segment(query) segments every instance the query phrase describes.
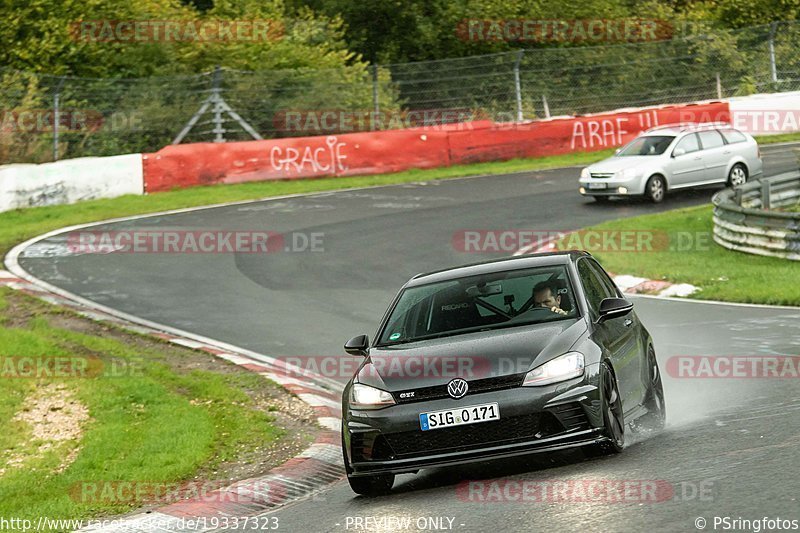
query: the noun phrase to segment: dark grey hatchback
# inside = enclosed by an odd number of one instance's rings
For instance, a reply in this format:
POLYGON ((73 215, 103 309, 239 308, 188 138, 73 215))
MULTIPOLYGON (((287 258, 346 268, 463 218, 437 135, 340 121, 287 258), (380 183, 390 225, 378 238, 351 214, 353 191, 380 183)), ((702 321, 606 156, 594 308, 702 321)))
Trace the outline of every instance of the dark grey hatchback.
POLYGON ((387 311, 371 344, 366 334, 353 338, 345 346, 346 352, 365 358, 343 392, 342 444, 347 477, 354 492, 368 496, 390 491, 396 474, 414 472, 426 467, 443 466, 581 446, 590 453, 619 453, 623 447, 626 427, 660 429, 666 420, 663 388, 651 337, 604 269, 586 252, 572 251, 529 255, 471 265, 416 276, 403 287, 387 311))

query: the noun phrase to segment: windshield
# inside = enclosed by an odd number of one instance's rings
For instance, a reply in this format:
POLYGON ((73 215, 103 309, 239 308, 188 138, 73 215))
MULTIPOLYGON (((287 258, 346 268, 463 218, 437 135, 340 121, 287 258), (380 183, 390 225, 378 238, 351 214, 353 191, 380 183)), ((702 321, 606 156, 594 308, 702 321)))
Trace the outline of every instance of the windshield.
POLYGON ((643 136, 637 138, 624 147, 617 153, 617 157, 632 156, 638 156, 659 155, 663 154, 674 139, 674 136, 643 136))
POLYGON ((545 322, 575 317, 576 313, 566 266, 552 266, 487 274, 408 288, 403 291, 380 336, 378 345, 388 345, 490 329, 545 322))

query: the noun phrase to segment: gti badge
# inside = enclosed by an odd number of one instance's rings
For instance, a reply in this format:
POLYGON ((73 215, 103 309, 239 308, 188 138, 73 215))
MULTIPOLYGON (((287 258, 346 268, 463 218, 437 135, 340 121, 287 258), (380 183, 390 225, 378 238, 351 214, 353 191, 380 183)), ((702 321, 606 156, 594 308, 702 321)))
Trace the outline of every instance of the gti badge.
POLYGON ((447 386, 447 389, 450 396, 455 399, 459 399, 465 396, 468 390, 468 382, 460 378, 457 378, 450 381, 447 386))

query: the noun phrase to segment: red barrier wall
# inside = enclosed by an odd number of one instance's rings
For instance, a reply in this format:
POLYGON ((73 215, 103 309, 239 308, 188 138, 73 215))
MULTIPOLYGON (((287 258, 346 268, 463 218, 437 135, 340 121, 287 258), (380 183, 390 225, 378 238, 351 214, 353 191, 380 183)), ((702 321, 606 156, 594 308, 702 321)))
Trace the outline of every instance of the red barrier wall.
POLYGON ((433 168, 454 164, 562 154, 579 151, 596 151, 624 144, 646 129, 664 123, 729 121, 729 105, 723 101, 705 104, 672 106, 518 124, 500 124, 484 121, 438 127, 271 140, 216 144, 209 143, 169 146, 156 153, 143 155, 145 192, 153 192, 194 185, 329 176, 347 176, 395 172, 412 168, 433 168))

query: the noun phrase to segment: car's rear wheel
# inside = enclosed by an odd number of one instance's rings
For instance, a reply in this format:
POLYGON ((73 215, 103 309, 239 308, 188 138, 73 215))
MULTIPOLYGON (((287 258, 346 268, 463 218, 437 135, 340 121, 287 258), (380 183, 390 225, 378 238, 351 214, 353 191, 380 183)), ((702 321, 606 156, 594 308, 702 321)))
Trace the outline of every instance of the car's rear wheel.
POLYGON ((348 461, 343 434, 342 432, 342 447, 343 459, 349 485, 354 492, 361 495, 370 497, 385 494, 389 492, 394 484, 395 474, 382 474, 367 476, 352 476, 352 471, 348 465, 348 461))
POLYGON ((666 182, 663 176, 659 175, 655 175, 650 177, 646 184, 645 191, 646 196, 654 203, 659 203, 664 200, 666 193, 666 182))
POLYGON ((666 419, 666 407, 661 376, 654 350, 651 345, 648 351, 647 359, 648 373, 648 389, 644 404, 648 412, 636 421, 636 429, 640 429, 646 431, 659 431, 663 429, 666 419))
POLYGON ((588 450, 590 455, 603 455, 619 453, 624 449, 625 425, 621 400, 616 379, 610 367, 605 363, 601 363, 600 376, 601 407, 604 425, 602 435, 606 439, 588 450))
POLYGON ((737 187, 742 185, 747 182, 748 174, 747 169, 742 163, 738 163, 733 166, 729 172, 728 179, 728 185, 731 187, 737 187))

